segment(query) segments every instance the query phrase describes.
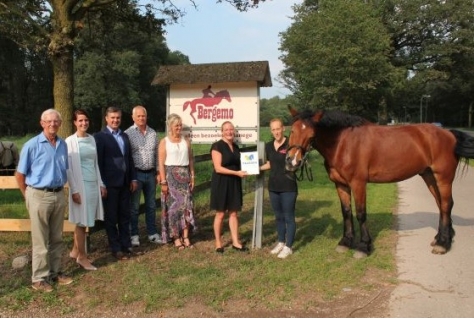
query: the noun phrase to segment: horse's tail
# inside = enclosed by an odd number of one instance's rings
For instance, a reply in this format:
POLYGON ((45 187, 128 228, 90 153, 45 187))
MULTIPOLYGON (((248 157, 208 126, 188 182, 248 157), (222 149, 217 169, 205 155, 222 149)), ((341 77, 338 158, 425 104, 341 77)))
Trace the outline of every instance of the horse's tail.
POLYGON ((190 106, 190 101, 186 101, 183 105, 183 110, 184 112, 187 108, 189 104, 190 106))
POLYGON ((474 137, 464 132, 457 130, 451 129, 452 134, 455 136, 456 140, 455 150, 455 154, 460 157, 464 164, 462 168, 462 174, 466 173, 467 167, 468 169, 469 159, 474 159, 474 137))
POLYGON ((456 138, 455 154, 467 160, 470 159, 474 159, 474 136, 472 136, 464 132, 457 130, 451 129, 453 130, 450 130, 456 138))

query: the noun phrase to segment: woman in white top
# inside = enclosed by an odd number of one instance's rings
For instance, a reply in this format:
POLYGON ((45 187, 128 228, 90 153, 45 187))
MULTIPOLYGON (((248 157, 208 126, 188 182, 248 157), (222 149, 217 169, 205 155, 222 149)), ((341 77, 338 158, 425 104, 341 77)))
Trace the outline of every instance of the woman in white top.
POLYGON ((98 170, 96 144, 93 136, 86 133, 89 126, 89 118, 87 114, 84 110, 76 110, 73 115, 74 124, 76 127, 76 133, 65 139, 68 149, 68 164, 69 168, 67 172, 69 188, 69 222, 76 224, 74 235, 74 245, 70 255, 83 268, 87 270, 96 270, 96 268, 87 257, 85 246, 85 236, 87 227, 93 227, 96 220, 103 220, 104 214, 101 197, 106 196, 106 189, 101 179, 99 168, 98 170))
POLYGON ((175 246, 180 250, 193 247, 189 238, 190 231, 196 229, 193 211, 193 204, 192 191, 194 187, 194 167, 193 156, 190 141, 181 135, 182 127, 182 119, 176 114, 170 114, 167 121, 168 135, 160 141, 159 150, 159 166, 161 191, 162 213, 161 223, 162 225, 162 238, 163 242, 168 242, 173 241, 175 246))

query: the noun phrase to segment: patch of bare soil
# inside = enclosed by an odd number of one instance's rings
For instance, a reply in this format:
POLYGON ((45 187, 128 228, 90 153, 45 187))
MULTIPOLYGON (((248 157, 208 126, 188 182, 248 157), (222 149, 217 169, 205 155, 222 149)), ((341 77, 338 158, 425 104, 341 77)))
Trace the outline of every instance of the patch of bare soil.
MULTIPOLYGON (((378 289, 370 293, 359 291, 351 291, 345 293, 335 300, 328 302, 318 302, 316 306, 305 306, 314 303, 312 296, 300 296, 298 300, 278 309, 260 309, 256 307, 251 307, 246 303, 238 300, 229 301, 222 312, 218 312, 196 301, 188 301, 184 307, 164 309, 158 312, 150 313, 143 311, 144 307, 140 303, 124 306, 117 305, 111 308, 96 307, 93 313, 81 307, 81 300, 85 300, 80 287, 74 287, 74 297, 70 301, 79 309, 84 309, 84 311, 77 311, 69 316, 80 318, 104 317, 115 318, 130 318, 134 317, 153 318, 163 317, 190 318, 214 317, 233 318, 291 318, 295 317, 306 318, 381 318, 388 317, 388 303, 393 286, 378 289)), ((34 317, 53 318, 65 317, 61 309, 53 308, 43 308, 31 303, 27 308, 15 311, 0 311, 0 317, 7 317, 30 318, 34 317)))
POLYGON ((348 292, 335 300, 328 302, 318 302, 316 306, 306 306, 315 303, 313 296, 299 296, 297 301, 287 304, 283 307, 278 309, 260 309, 257 307, 249 307, 247 302, 235 301, 229 302, 226 308, 229 311, 219 312, 213 311, 198 303, 189 303, 183 308, 168 310, 156 315, 164 317, 214 317, 237 318, 345 318, 381 318, 388 317, 388 304, 391 292, 394 288, 389 286, 370 293, 359 291, 354 291, 348 292))

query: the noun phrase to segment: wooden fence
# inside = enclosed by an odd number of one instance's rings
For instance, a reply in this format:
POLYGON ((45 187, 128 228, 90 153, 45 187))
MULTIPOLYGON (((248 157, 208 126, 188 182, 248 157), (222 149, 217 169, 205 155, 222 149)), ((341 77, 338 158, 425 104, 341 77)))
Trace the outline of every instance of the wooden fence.
MULTIPOLYGON (((0 219, 0 231, 31 231, 31 224, 30 219, 0 219)), ((0 176, 0 190, 11 189, 19 189, 18 185, 14 176, 0 176)), ((211 154, 204 154, 193 157, 195 163, 203 162, 211 160, 211 154)), ((207 181, 195 186, 194 192, 199 192, 210 188, 211 181, 207 181)), ((64 220, 63 232, 73 232, 75 228, 75 224, 70 223, 68 220, 64 220)), ((251 146, 240 149, 243 151, 252 151, 256 150, 256 146, 251 146)), ((97 230, 102 228, 99 223, 98 227, 91 228, 92 231, 97 230)), ((157 207, 162 203, 159 198, 157 201, 157 207)), ((143 211, 143 207, 140 207, 140 210, 143 211)))
MULTIPOLYGON (((31 231, 31 224, 30 219, 0 219, 0 231, 31 231)), ((19 189, 15 176, 0 176, 0 189, 19 189)), ((63 232, 73 232, 75 228, 75 224, 70 223, 68 220, 65 220, 63 227, 63 232)))

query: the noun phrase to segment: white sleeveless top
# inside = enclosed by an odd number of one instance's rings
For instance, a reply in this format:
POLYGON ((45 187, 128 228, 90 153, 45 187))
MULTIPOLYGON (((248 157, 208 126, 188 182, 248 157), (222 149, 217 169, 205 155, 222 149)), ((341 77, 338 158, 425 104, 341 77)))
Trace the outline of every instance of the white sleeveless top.
POLYGON ((165 136, 166 153, 165 166, 189 166, 189 161, 188 146, 185 139, 182 137, 180 143, 175 143, 171 142, 169 138, 165 136))

